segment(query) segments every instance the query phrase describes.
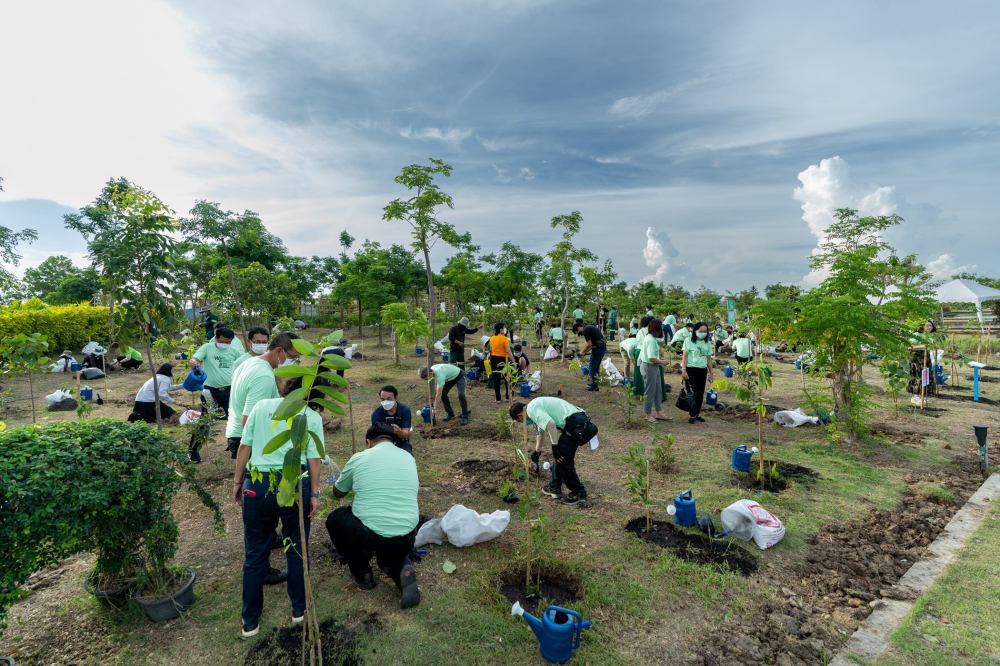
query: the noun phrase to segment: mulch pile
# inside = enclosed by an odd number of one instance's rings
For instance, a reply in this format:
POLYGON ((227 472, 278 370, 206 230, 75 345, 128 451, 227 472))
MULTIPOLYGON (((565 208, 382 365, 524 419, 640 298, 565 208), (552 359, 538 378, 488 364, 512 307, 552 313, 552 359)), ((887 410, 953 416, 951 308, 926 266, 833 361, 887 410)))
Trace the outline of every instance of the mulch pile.
POLYGON ((648 542, 666 549, 679 558, 698 563, 714 566, 723 571, 729 570, 745 576, 757 572, 759 565, 756 557, 745 549, 737 545, 732 539, 714 540, 700 534, 686 532, 676 527, 671 523, 653 521, 652 530, 646 533, 646 517, 639 517, 629 521, 625 526, 625 530, 648 542))

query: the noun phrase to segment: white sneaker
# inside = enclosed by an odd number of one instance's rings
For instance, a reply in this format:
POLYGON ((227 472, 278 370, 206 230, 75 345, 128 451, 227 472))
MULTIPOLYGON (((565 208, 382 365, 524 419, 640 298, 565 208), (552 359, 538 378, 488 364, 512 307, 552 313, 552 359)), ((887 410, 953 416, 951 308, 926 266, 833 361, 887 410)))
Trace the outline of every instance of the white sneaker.
POLYGON ((293 625, 298 625, 303 623, 304 621, 304 613, 300 616, 295 616, 293 612, 292 620, 291 621, 293 625))
POLYGON ((259 633, 259 623, 251 629, 248 629, 244 626, 242 629, 242 638, 246 639, 254 636, 259 633))

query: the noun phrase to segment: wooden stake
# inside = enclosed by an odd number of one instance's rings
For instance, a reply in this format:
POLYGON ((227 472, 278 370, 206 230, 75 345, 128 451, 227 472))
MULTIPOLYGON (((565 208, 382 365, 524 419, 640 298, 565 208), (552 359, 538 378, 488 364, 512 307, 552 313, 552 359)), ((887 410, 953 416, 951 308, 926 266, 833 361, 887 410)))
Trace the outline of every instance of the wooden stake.
POLYGON ((348 400, 349 422, 351 432, 352 446, 352 454, 357 453, 353 415, 353 403, 351 393, 350 381, 348 380, 347 392, 348 400))
POLYGON ((651 529, 651 516, 650 493, 651 478, 649 473, 650 463, 647 457, 646 464, 646 518, 646 532, 649 533, 651 529))
POLYGON ((923 367, 921 373, 920 379, 921 387, 921 392, 920 409, 923 410, 925 401, 926 390, 926 386, 923 381, 923 370, 927 370, 927 359, 928 353, 925 345, 924 352, 924 356, 923 367))
POLYGON ((980 325, 978 341, 977 350, 977 362, 981 362, 982 341, 983 335, 982 326, 980 325))
POLYGON ((951 357, 951 377, 952 387, 956 386, 955 358, 956 349, 955 348, 955 334, 953 331, 952 336, 951 357))

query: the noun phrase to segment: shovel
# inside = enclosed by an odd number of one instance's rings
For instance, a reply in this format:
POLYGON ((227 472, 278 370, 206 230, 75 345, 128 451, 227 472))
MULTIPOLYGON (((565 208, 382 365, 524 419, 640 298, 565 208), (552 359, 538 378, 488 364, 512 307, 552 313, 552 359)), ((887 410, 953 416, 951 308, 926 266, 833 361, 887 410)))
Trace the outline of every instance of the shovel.
POLYGON ((730 529, 720 533, 715 532, 715 527, 711 517, 709 514, 701 515, 697 520, 697 524, 701 531, 713 538, 721 538, 726 536, 730 533, 730 529))

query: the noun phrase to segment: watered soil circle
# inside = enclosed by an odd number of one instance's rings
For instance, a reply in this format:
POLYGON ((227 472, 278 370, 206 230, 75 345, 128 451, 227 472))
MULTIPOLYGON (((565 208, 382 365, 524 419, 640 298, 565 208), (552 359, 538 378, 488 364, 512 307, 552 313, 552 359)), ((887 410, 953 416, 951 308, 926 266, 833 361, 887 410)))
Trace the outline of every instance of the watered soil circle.
POLYGON ((517 601, 526 612, 534 614, 540 609, 544 610, 549 604, 571 609, 574 603, 583 599, 583 588, 581 579, 569 573, 567 569, 558 565, 545 564, 532 566, 530 590, 526 590, 526 570, 523 565, 511 568, 500 576, 497 582, 499 592, 512 604, 517 601))
POLYGON ((513 462, 495 459, 468 459, 455 462, 452 466, 461 476, 471 480, 472 485, 487 493, 495 493, 503 484, 504 480, 513 478, 513 462))
POLYGON ((714 566, 723 571, 729 570, 744 576, 754 573, 759 569, 757 557, 734 543, 731 539, 713 540, 702 535, 683 531, 671 523, 654 521, 652 531, 646 532, 646 517, 639 517, 629 521, 625 526, 625 530, 648 542, 666 549, 679 558, 701 564, 714 566))
MULTIPOLYGON (((323 663, 338 666, 358 666, 364 662, 364 657, 360 653, 361 644, 380 629, 380 621, 376 613, 371 613, 357 619, 349 619, 343 622, 330 618, 320 623, 320 636, 322 644, 323 663)), ((291 627, 273 628, 271 632, 256 639, 244 659, 243 666, 296 666, 301 663, 302 643, 302 625, 291 627)))
POLYGON ((494 424, 472 421, 466 426, 461 426, 459 418, 457 417, 447 423, 440 419, 433 428, 429 423, 420 423, 416 425, 415 431, 425 439, 433 439, 455 437, 471 439, 481 439, 496 440, 497 432, 494 424))
POLYGON ((808 467, 778 461, 764 460, 764 470, 766 478, 763 484, 758 478, 759 464, 755 460, 751 465, 751 470, 747 473, 732 471, 732 485, 740 488, 764 490, 775 492, 780 492, 788 488, 791 482, 801 483, 808 486, 821 476, 816 472, 808 467), (776 467, 779 476, 776 480, 770 477, 772 465, 776 467))

